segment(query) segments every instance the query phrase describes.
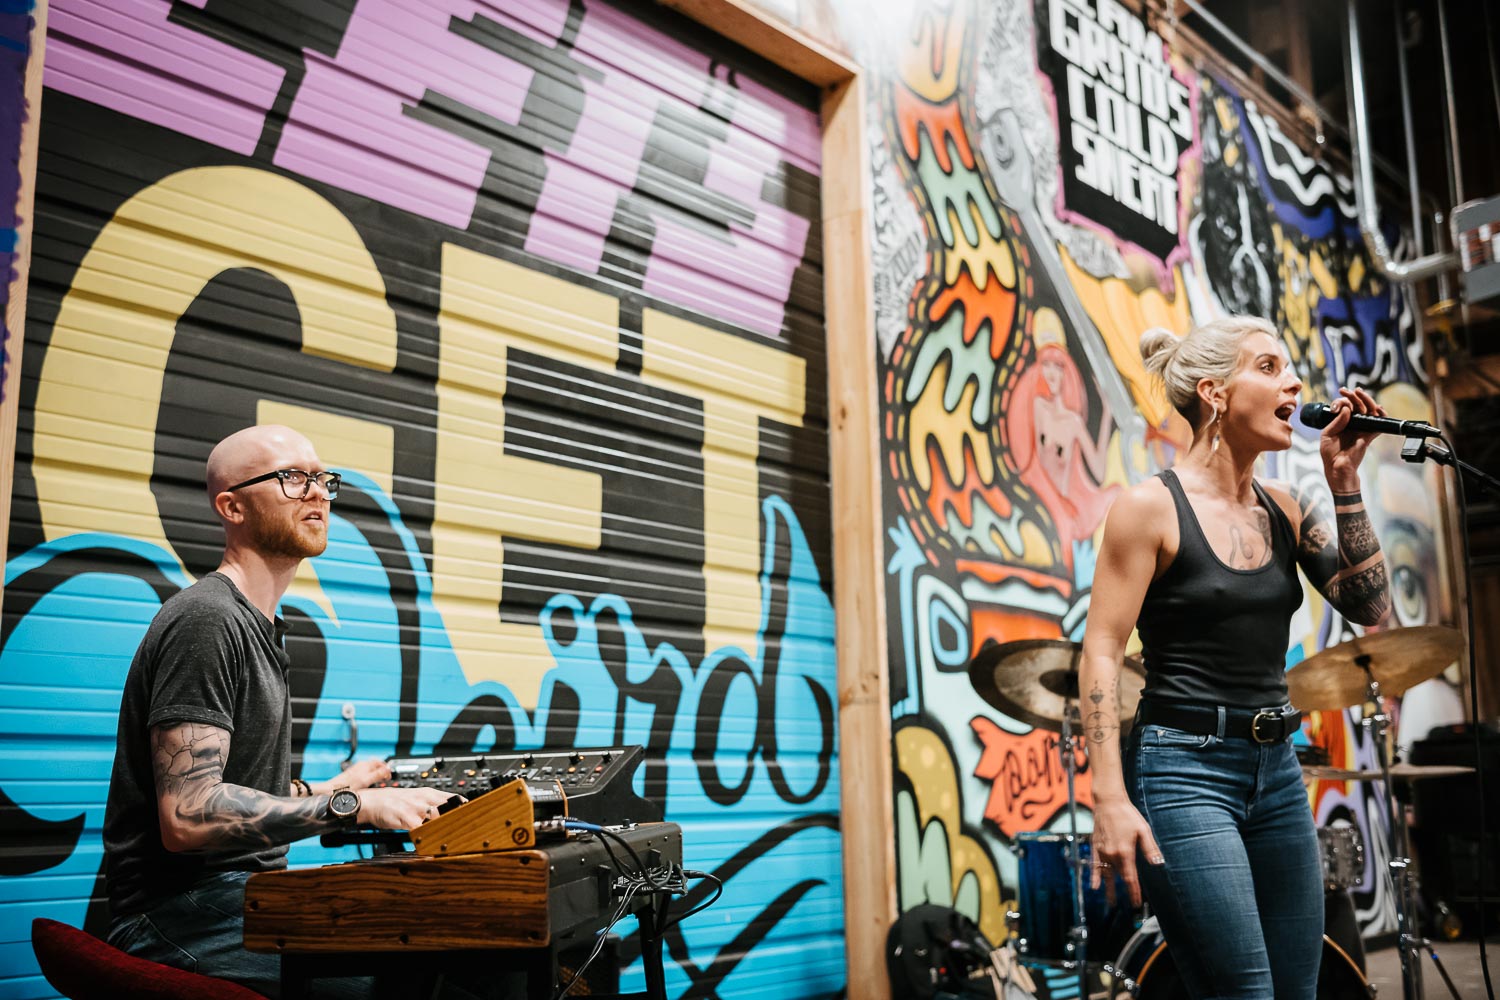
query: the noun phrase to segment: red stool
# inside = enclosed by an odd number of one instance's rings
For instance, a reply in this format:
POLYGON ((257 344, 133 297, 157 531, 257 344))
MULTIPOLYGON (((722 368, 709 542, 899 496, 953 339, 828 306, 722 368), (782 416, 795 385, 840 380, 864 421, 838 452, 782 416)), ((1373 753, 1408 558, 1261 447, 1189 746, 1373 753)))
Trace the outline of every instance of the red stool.
POLYGON ((234 983, 180 970, 130 955, 75 927, 48 918, 35 918, 32 923, 32 944, 42 972, 49 983, 70 1000, 265 1000, 260 994, 234 983))

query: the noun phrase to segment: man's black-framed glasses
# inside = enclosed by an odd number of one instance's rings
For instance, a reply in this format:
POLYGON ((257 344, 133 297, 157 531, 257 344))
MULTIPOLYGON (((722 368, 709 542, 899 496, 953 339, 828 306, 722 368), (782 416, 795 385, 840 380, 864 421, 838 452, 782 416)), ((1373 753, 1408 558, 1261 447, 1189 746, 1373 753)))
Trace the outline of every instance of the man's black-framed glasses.
POLYGON ((273 479, 279 479, 283 493, 288 499, 299 500, 305 499, 309 495, 312 483, 317 482, 325 491, 330 501, 337 497, 342 477, 338 474, 325 471, 313 472, 297 469, 280 469, 247 480, 226 488, 226 491, 233 491, 273 479))

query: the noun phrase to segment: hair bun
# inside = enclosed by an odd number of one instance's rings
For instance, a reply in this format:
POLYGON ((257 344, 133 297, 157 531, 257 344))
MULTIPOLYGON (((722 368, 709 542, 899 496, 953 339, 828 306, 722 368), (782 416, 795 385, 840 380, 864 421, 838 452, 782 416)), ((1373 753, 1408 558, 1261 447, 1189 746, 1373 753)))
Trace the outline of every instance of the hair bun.
POLYGON ((1139 345, 1140 352, 1148 370, 1157 375, 1161 375, 1183 342, 1176 334, 1162 327, 1154 327, 1141 334, 1139 345))

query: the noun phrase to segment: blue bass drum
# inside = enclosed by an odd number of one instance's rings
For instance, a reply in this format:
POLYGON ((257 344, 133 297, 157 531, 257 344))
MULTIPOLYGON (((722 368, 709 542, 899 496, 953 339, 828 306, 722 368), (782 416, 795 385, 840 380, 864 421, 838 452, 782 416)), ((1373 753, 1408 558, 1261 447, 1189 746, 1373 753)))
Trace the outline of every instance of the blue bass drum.
MULTIPOLYGON (((1067 851, 1072 835, 1047 832, 1026 832, 1016 836, 1019 864, 1018 908, 1019 926, 1018 952, 1026 963, 1046 965, 1074 960, 1073 947, 1069 933, 1073 923, 1072 874, 1067 851)), ((1084 922, 1088 932, 1087 961, 1102 964, 1117 955, 1137 925, 1124 882, 1115 875, 1114 903, 1110 903, 1103 882, 1098 889, 1090 888, 1091 839, 1087 833, 1078 836, 1083 863, 1084 922)))

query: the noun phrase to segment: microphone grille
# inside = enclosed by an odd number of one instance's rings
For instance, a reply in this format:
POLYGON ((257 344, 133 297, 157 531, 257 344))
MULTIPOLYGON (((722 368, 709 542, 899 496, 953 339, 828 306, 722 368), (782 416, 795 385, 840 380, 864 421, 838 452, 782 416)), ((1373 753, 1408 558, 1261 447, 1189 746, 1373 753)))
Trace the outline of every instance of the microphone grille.
POLYGON ((1310 402, 1302 406, 1300 412, 1300 419, 1303 424, 1312 428, 1321 428, 1327 425, 1332 418, 1332 412, 1329 406, 1324 403, 1310 402))

